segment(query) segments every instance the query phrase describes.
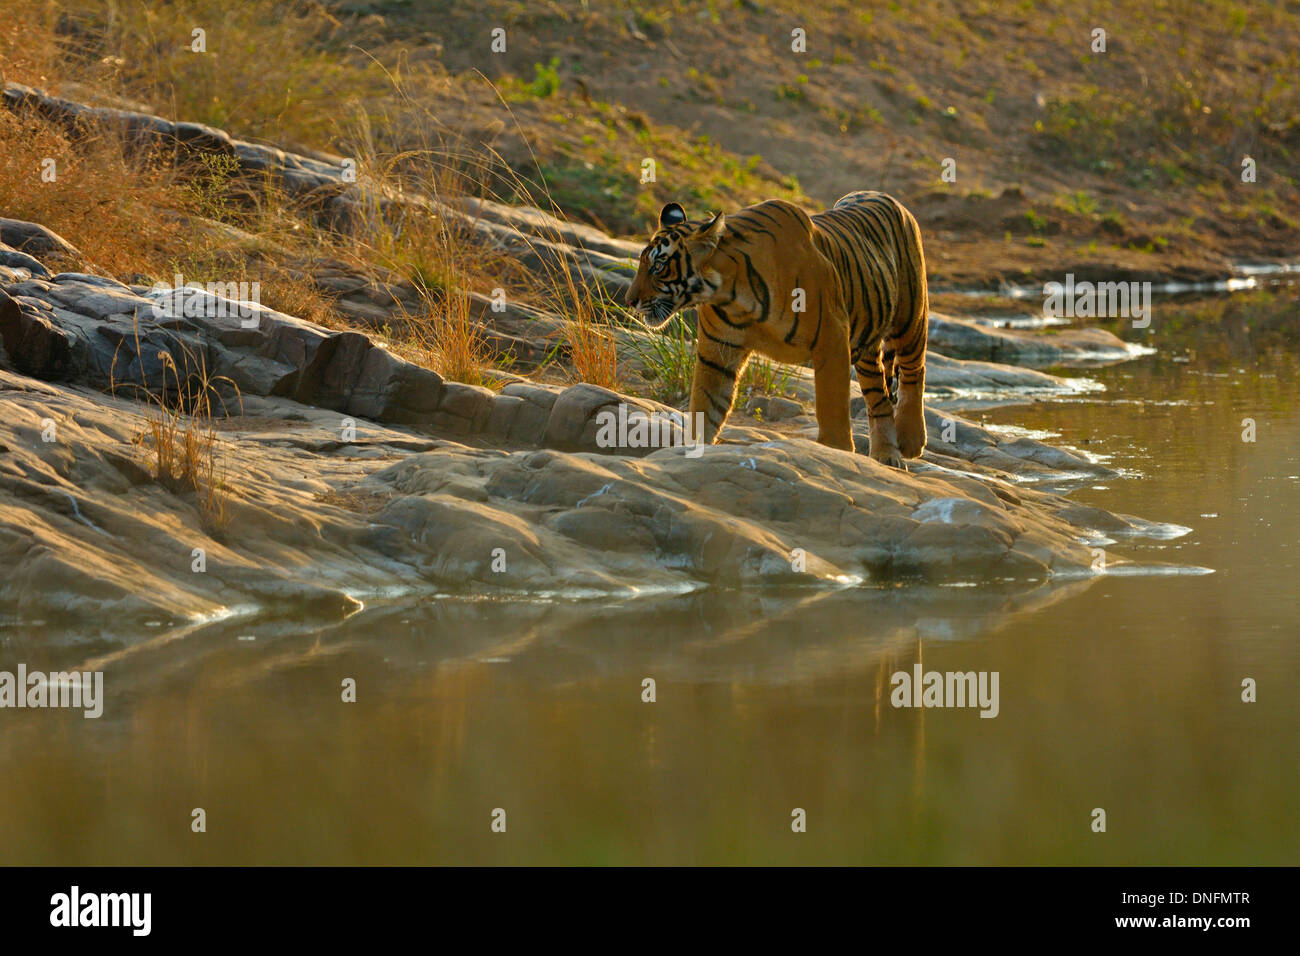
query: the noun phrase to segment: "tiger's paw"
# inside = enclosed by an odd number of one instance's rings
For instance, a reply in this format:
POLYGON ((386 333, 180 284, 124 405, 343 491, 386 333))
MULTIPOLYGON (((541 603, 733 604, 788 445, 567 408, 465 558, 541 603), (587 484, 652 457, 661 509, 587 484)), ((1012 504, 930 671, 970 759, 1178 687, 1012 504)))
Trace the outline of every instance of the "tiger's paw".
POLYGON ((888 466, 902 470, 906 470, 905 464, 902 455, 897 447, 889 446, 884 446, 878 451, 873 447, 870 452, 870 457, 879 462, 888 466))
POLYGON ((818 438, 818 443, 828 447, 851 452, 855 452, 856 450, 852 434, 848 433, 842 436, 829 437, 819 433, 818 438))
POLYGON ((927 441, 924 425, 918 430, 920 432, 901 427, 898 429, 900 450, 903 457, 910 459, 918 458, 923 454, 927 441))
POLYGON ((898 445, 904 458, 916 458, 921 456, 927 443, 927 436, 923 410, 919 402, 910 402, 905 399, 896 407, 895 422, 898 445))
POLYGON ((869 432, 869 454, 873 459, 889 466, 902 469, 904 467, 893 417, 887 414, 871 418, 869 432))

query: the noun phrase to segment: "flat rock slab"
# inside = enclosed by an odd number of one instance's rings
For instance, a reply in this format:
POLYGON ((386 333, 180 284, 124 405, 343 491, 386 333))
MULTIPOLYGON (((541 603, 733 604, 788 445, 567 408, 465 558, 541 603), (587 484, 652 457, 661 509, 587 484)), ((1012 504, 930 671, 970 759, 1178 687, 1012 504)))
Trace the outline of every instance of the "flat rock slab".
POLYGON ((1100 535, 1158 533, 1155 527, 966 469, 927 463, 911 474, 798 439, 710 447, 694 459, 682 448, 658 449, 643 457, 543 450, 511 452, 481 448, 360 419, 340 434, 337 414, 280 397, 250 398, 244 416, 220 422, 216 473, 225 482, 228 520, 219 528, 203 517, 196 494, 171 492, 152 480, 146 445, 139 444, 151 412, 128 399, 0 371, 0 565, 0 614, 26 620, 112 617, 121 621, 208 619, 267 606, 308 614, 339 615, 378 595, 459 591, 524 595, 639 594, 704 587, 785 584, 840 586, 862 581, 1012 579, 1029 586, 1050 576, 1088 575, 1100 535))

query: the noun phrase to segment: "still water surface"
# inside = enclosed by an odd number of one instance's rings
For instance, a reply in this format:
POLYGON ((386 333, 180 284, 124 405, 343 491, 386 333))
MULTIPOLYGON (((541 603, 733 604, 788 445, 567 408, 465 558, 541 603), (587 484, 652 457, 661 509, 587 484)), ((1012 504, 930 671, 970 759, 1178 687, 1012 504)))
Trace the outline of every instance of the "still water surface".
POLYGON ((1213 568, 1213 575, 1108 576, 1023 590, 992 587, 871 587, 833 592, 720 592, 636 601, 511 603, 434 600, 370 608, 344 621, 313 624, 270 618, 131 636, 0 628, 0 669, 73 667, 105 659, 106 713, 98 721, 59 711, 0 712, 0 863, 118 864, 647 863, 869 863, 1294 864, 1300 861, 1300 694, 1297 543, 1300 538, 1300 361, 1295 320, 1260 322, 1250 301, 1165 307, 1154 323, 1156 355, 1090 374, 1107 384, 1104 394, 971 412, 972 418, 1056 432, 1056 441, 1104 454, 1125 476, 1073 490, 1077 500, 1194 529, 1179 539, 1118 544, 1115 553, 1134 560, 1213 568), (925 670, 999 672, 1000 716, 982 720, 976 710, 907 710, 890 706, 890 675, 921 662, 925 670), (357 703, 340 702, 342 678, 356 679, 357 703), (1243 678, 1258 682, 1258 702, 1241 702, 1243 678), (192 809, 206 811, 207 833, 191 833, 192 809), (793 809, 807 811, 807 833, 791 832, 793 809), (506 833, 490 831, 493 809, 506 810, 506 833), (656 680, 657 702, 641 702, 645 677, 656 680), (1092 832, 1093 808, 1106 810, 1106 833, 1092 832), (1243 418, 1256 420, 1257 441, 1242 442, 1243 418))

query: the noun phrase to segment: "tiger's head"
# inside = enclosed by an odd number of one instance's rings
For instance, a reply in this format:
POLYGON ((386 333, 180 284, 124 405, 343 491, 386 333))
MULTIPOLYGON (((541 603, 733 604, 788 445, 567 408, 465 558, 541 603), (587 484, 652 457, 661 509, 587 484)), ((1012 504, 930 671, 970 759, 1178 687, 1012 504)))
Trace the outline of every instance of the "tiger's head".
POLYGON ((677 311, 707 302, 721 285, 721 277, 708 265, 724 233, 725 223, 721 212, 709 220, 689 222, 682 207, 676 203, 669 203, 661 211, 658 229, 640 255, 639 268, 624 301, 651 330, 663 329, 677 311))

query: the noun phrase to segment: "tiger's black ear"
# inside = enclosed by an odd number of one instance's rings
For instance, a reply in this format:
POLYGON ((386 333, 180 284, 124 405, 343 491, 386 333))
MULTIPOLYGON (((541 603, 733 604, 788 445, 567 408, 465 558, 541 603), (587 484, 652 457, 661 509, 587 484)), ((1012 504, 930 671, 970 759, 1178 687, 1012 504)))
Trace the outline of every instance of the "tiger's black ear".
POLYGON ((667 227, 685 222, 687 217, 682 206, 675 202, 665 205, 661 211, 659 222, 661 227, 667 227))

